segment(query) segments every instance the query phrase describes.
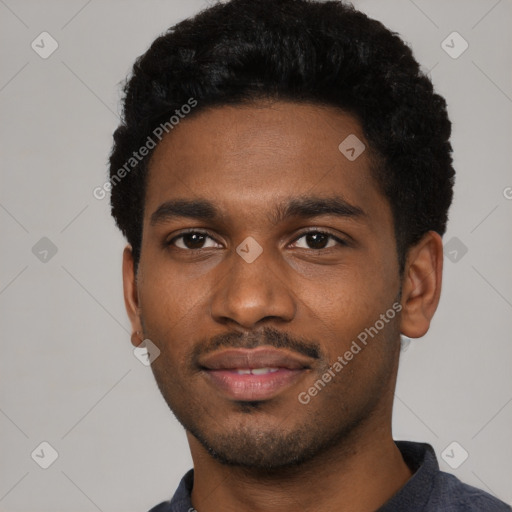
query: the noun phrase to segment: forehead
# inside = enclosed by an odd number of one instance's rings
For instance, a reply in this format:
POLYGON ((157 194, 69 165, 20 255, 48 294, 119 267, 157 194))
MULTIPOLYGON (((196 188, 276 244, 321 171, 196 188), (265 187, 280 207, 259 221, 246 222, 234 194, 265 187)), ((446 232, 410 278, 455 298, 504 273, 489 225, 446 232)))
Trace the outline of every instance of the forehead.
POLYGON ((370 210, 378 210, 386 203, 372 177, 370 152, 359 122, 352 116, 332 107, 279 101, 271 103, 263 102, 240 106, 222 106, 203 110, 184 120, 169 133, 156 148, 150 162, 146 193, 145 219, 161 204, 174 198, 209 198, 217 203, 228 215, 230 210, 250 210, 254 215, 272 206, 278 200, 291 197, 334 196, 341 197, 349 203, 370 210))

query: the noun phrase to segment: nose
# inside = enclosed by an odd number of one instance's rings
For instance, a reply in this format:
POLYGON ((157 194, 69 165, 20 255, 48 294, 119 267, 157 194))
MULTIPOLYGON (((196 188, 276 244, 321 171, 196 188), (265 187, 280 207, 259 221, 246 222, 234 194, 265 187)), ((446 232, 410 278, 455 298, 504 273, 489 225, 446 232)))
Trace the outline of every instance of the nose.
POLYGON ((253 262, 248 262, 235 251, 225 260, 223 272, 226 272, 211 300, 211 315, 215 321, 223 324, 234 323, 248 330, 253 329, 271 320, 278 323, 289 322, 294 318, 296 311, 296 303, 289 275, 279 263, 278 257, 274 255, 269 251, 264 250, 253 262))

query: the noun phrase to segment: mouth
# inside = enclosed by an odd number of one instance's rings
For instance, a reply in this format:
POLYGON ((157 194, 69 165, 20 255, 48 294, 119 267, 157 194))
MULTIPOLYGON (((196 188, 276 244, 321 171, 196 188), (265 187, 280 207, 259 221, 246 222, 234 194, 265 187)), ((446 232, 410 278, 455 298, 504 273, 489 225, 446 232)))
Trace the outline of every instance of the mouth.
POLYGON ((266 347, 259 347, 255 349, 226 349, 208 355, 200 360, 200 366, 210 384, 228 398, 239 401, 257 401, 268 400, 275 397, 290 387, 303 377, 311 368, 312 359, 288 350, 266 347))

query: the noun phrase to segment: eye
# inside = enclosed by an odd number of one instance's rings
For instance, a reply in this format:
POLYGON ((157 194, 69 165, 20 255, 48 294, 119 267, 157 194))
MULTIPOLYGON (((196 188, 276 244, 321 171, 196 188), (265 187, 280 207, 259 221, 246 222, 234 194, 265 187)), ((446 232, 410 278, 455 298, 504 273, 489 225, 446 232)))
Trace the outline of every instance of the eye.
POLYGON ((327 232, 320 231, 316 230, 303 233, 300 237, 296 239, 294 243, 297 244, 299 240, 304 239, 303 245, 298 247, 300 248, 322 250, 323 249, 328 249, 337 245, 347 245, 344 241, 337 237, 327 232))
POLYGON ((215 247, 219 245, 215 241, 215 240, 206 233, 201 231, 189 231, 176 236, 167 242, 166 245, 174 246, 180 249, 187 250, 196 250, 215 247), (209 245, 204 245, 208 242, 209 240, 209 245))
MULTIPOLYGON (((190 230, 174 237, 165 244, 187 251, 206 249, 210 248, 221 247, 208 233, 202 231, 190 230)), ((303 234, 295 240, 293 244, 297 247, 303 249, 310 249, 319 250, 328 249, 338 245, 347 246, 346 242, 330 233, 318 230, 311 230, 303 234)))

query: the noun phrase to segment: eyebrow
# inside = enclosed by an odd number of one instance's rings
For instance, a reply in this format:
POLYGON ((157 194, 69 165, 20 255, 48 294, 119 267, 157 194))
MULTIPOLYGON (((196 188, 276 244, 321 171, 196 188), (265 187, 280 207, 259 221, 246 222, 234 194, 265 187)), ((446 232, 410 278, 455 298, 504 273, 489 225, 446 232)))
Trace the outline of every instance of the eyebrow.
POLYGON ((277 224, 291 218, 312 218, 324 215, 328 215, 345 218, 358 218, 366 216, 366 213, 359 207, 351 204, 339 196, 332 197, 305 197, 293 198, 283 203, 277 204, 269 214, 268 218, 273 224, 277 224))
MULTIPOLYGON (((274 224, 278 224, 290 218, 312 218, 324 215, 328 215, 345 218, 361 218, 367 215, 362 209, 349 203, 339 196, 329 197, 313 197, 308 196, 288 199, 276 205, 268 215, 269 221, 274 224)), ((152 214, 150 220, 150 226, 170 221, 179 218, 187 218, 206 221, 216 221, 226 216, 212 201, 201 199, 191 200, 181 199, 165 201, 152 214)))

